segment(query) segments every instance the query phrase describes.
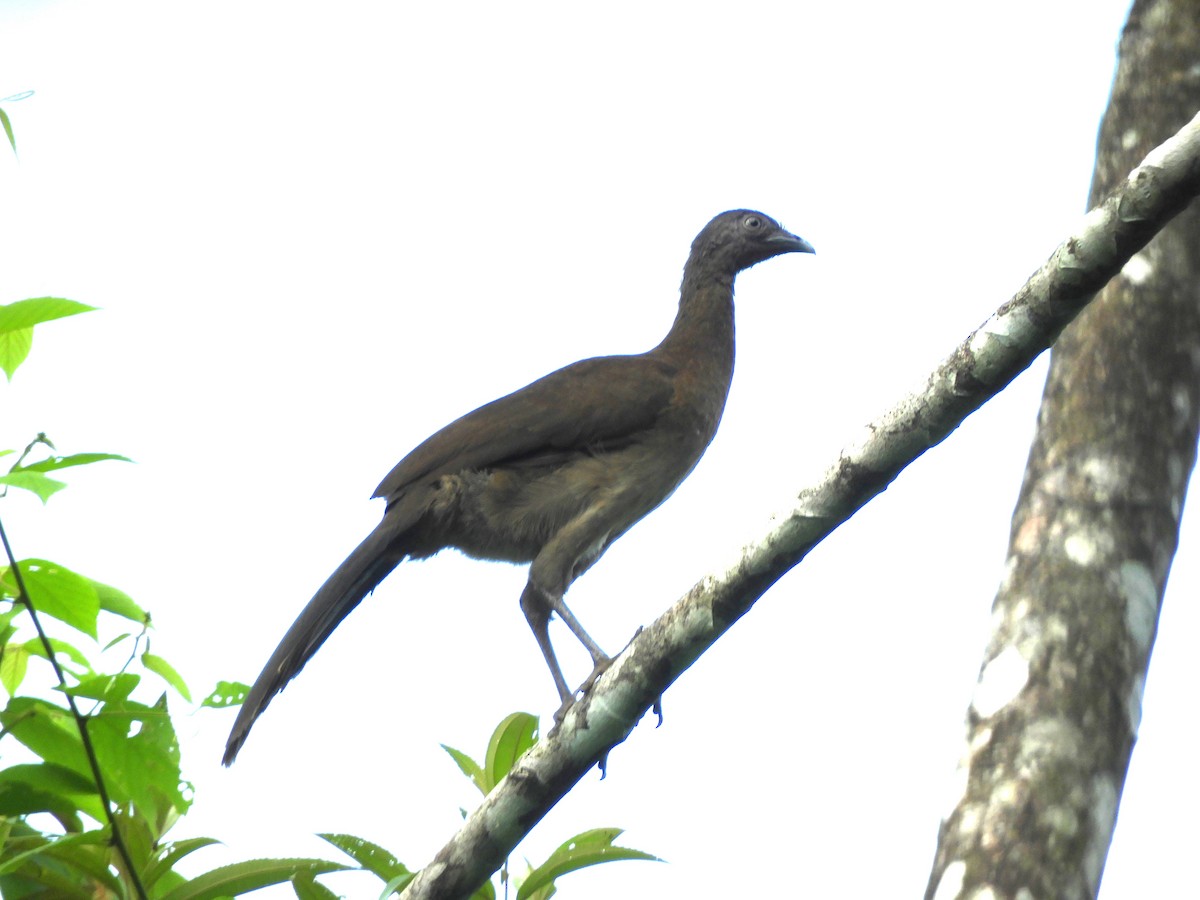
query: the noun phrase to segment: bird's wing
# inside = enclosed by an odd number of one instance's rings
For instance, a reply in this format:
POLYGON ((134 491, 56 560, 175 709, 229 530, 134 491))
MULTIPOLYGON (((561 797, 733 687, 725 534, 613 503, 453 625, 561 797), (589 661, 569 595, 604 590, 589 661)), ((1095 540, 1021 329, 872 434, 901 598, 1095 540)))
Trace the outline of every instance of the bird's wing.
POLYGON ((419 479, 533 458, 551 458, 561 451, 600 450, 623 442, 651 427, 672 400, 676 367, 651 355, 594 358, 580 361, 552 373, 519 390, 476 409, 432 435, 400 461, 382 481, 373 496, 391 499, 419 479))

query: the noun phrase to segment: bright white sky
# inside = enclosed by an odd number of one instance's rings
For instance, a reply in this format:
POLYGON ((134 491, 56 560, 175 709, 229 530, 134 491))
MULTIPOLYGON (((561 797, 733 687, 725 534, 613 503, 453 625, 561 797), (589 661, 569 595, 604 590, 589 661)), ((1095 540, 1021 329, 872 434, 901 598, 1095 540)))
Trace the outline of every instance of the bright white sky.
MULTIPOLYGON (((722 431, 691 480, 576 585, 569 600, 592 634, 612 651, 760 528, 765 518, 1025 280, 1082 214, 1126 0, 1019 0, 987 9, 959 2, 879 3, 503 4, 26 2, 0 4, 0 97, 34 89, 33 98, 9 105, 21 155, 0 149, 1 303, 51 293, 103 307, 101 312, 39 328, 31 360, 2 392, 4 447, 46 430, 64 452, 114 450, 138 460, 78 473, 49 506, 14 495, 3 506, 19 554, 49 557, 128 591, 156 617, 155 644, 203 695, 219 678, 251 680, 311 592, 379 518, 373 487, 406 450, 457 415, 579 357, 648 349, 668 328, 690 239, 713 214, 734 206, 760 207, 815 244, 818 256, 775 259, 739 279, 739 364, 722 431)), ((590 776, 536 831, 522 852, 538 861, 567 836, 602 824, 627 828, 623 841, 671 861, 603 866, 562 883, 567 897, 921 895, 961 740, 1045 370, 1039 364, 791 573, 665 697, 666 726, 644 725, 612 755, 607 781, 590 776)), ((216 835, 228 845, 194 857, 202 868, 260 855, 337 855, 310 834, 342 830, 372 839, 419 867, 443 844, 474 795, 438 742, 479 754, 493 725, 513 709, 551 714, 555 692, 517 604, 525 570, 446 556, 402 568, 357 611, 263 718, 231 772, 216 766, 233 713, 191 712, 173 699, 196 807, 173 836, 216 835)), ((1152 896, 1191 877, 1195 829, 1172 818, 1197 804, 1195 544, 1187 521, 1148 684, 1142 733, 1105 879, 1103 900, 1152 896)), ((588 663, 564 631, 558 640, 570 672, 582 679, 588 663)), ((334 882, 353 897, 377 896, 375 881, 334 882)))

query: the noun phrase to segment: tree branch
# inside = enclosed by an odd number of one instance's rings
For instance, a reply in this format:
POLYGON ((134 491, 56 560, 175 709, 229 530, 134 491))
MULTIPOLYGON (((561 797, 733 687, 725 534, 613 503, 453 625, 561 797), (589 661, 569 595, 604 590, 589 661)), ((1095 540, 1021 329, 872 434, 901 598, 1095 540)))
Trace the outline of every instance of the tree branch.
POLYGON ((614 746, 623 741, 659 696, 784 574, 800 562, 814 546, 882 490, 912 461, 947 437, 966 417, 998 393, 1043 351, 1121 267, 1200 192, 1200 114, 1172 138, 1153 151, 1104 202, 1087 214, 1075 234, 1065 240, 1019 292, 955 349, 918 388, 865 429, 860 439, 842 452, 818 483, 803 490, 787 510, 773 517, 769 532, 742 550, 732 565, 703 579, 647 629, 640 632, 589 692, 569 709, 561 726, 524 756, 405 891, 406 900, 466 897, 497 869, 516 845, 571 787, 614 746))

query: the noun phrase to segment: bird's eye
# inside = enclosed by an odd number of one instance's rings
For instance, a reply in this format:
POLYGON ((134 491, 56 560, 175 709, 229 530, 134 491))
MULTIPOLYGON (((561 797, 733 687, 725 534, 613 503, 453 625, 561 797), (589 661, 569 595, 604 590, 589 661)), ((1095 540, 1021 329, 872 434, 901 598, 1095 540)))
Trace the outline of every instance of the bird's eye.
POLYGON ((761 218, 757 216, 747 216, 744 220, 745 227, 751 230, 759 229, 764 224, 761 218))

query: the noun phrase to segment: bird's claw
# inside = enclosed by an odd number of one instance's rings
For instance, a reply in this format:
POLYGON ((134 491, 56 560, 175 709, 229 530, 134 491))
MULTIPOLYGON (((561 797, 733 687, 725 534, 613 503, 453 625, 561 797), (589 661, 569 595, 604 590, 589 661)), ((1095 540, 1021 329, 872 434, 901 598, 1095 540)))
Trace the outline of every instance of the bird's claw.
POLYGON ((560 706, 553 715, 554 724, 550 732, 552 733, 557 730, 564 720, 567 712, 576 701, 576 697, 572 694, 565 697, 560 706))
POLYGON ((575 691, 563 697, 562 703, 553 716, 555 728, 562 724, 568 711, 578 700, 586 696, 597 681, 612 664, 612 657, 602 657, 595 660, 594 668, 590 674, 575 691))
POLYGON ((597 681, 610 667, 613 661, 611 657, 606 656, 594 659, 594 666, 593 670, 577 690, 577 694, 582 695, 586 695, 591 689, 597 681))

